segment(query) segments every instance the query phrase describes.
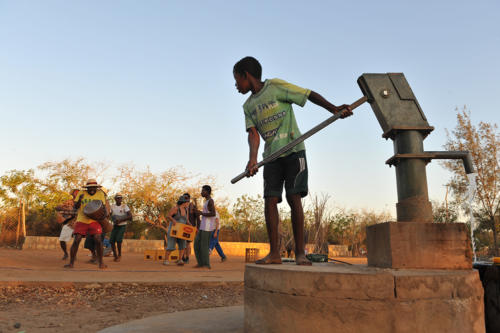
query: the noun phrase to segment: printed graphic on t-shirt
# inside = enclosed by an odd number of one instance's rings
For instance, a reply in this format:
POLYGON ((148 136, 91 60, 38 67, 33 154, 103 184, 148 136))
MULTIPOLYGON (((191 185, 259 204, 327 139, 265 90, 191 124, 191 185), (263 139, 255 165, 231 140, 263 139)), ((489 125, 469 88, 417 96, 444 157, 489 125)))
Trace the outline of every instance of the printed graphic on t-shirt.
MULTIPOLYGON (((299 87, 282 80, 276 79, 266 80, 263 88, 257 94, 250 96, 243 106, 245 114, 246 130, 254 126, 265 141, 265 146, 263 156, 264 158, 287 144, 300 134, 291 104, 304 105, 310 93, 310 90, 299 87)), ((289 153, 291 153, 305 149, 304 143, 300 143, 292 149, 289 153)))
POLYGON ((99 200, 105 204, 106 204, 106 197, 103 191, 99 190, 93 195, 90 195, 87 191, 79 192, 78 198, 77 196, 74 201, 77 202, 79 199, 79 195, 83 193, 83 196, 79 210, 78 209, 77 221, 82 222, 88 224, 94 221, 86 216, 83 212, 83 210, 87 204, 91 201, 95 200, 99 200))

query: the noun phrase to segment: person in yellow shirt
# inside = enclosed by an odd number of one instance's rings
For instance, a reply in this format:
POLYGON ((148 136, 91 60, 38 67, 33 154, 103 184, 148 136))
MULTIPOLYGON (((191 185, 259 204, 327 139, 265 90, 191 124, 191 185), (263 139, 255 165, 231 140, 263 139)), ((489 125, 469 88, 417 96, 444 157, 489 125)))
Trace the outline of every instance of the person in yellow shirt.
MULTIPOLYGON (((70 253, 70 263, 64 266, 66 268, 74 268, 74 263, 81 239, 85 236, 94 238, 98 262, 99 262, 99 268, 103 269, 107 267, 103 262, 103 249, 101 237, 102 231, 101 225, 96 221, 91 219, 84 214, 83 211, 86 205, 93 200, 98 200, 102 201, 104 206, 107 208, 106 194, 100 189, 102 186, 98 184, 95 179, 89 179, 84 187, 86 189, 79 192, 78 196, 75 200, 74 210, 77 210, 77 215, 76 222, 73 233, 74 235, 74 239, 70 253)), ((107 215, 110 211, 107 209, 107 215)))

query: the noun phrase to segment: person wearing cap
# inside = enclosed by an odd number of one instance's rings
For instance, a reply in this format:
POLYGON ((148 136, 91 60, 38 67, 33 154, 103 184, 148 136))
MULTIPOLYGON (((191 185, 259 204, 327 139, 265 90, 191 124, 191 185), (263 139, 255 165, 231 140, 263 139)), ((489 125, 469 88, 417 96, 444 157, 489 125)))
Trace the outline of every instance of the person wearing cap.
POLYGON ((122 203, 123 197, 120 193, 117 193, 114 198, 115 200, 115 204, 111 205, 111 219, 114 225, 110 237, 110 241, 114 257, 114 262, 119 262, 121 259, 121 253, 122 243, 127 223, 127 222, 132 220, 132 215, 130 210, 127 205, 122 203))
POLYGON ((167 218, 170 222, 168 227, 167 236, 167 242, 164 265, 168 265, 171 252, 175 250, 175 245, 177 244, 179 252, 179 258, 176 265, 183 266, 184 264, 183 259, 183 254, 186 247, 186 240, 170 236, 170 234, 172 227, 179 223, 187 224, 188 218, 188 212, 189 200, 183 195, 178 198, 177 205, 172 208, 167 215, 167 218))
POLYGON ((106 207, 107 213, 109 212, 105 193, 100 189, 101 187, 95 179, 89 179, 84 187, 85 190, 79 192, 78 197, 74 199, 75 203, 74 208, 77 212, 76 222, 73 233, 75 237, 70 252, 70 263, 64 266, 66 268, 74 268, 74 263, 81 239, 87 235, 94 238, 96 254, 99 264, 99 268, 103 269, 107 267, 103 262, 103 249, 101 236, 102 232, 102 228, 98 221, 92 219, 86 216, 83 212, 86 205, 90 202, 94 200, 102 201, 103 205, 106 207))

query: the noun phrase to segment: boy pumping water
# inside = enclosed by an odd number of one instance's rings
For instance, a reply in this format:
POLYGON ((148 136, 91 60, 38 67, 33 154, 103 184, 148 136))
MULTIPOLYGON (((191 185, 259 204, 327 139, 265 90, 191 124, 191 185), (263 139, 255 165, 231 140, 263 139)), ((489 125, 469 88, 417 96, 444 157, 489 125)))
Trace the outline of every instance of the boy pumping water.
MULTIPOLYGON (((257 162, 257 155, 261 136, 265 142, 263 157, 265 158, 286 145, 301 135, 296 122, 292 104, 303 106, 308 100, 334 114, 341 112, 341 119, 353 115, 349 105, 336 106, 332 104, 316 92, 299 87, 279 79, 269 79, 261 82, 262 67, 254 57, 245 57, 236 63, 233 68, 233 74, 237 90, 242 94, 251 93, 243 106, 250 153, 246 168, 248 177, 255 175, 258 171, 257 162)), ((304 216, 301 198, 308 194, 308 178, 305 146, 303 141, 275 160, 264 165, 264 187, 265 215, 267 231, 270 243, 270 253, 255 263, 260 264, 281 264, 278 227, 279 219, 277 204, 282 201, 283 185, 285 188, 287 201, 290 207, 295 246, 296 265, 311 265, 310 261, 305 257, 304 226, 304 216)))

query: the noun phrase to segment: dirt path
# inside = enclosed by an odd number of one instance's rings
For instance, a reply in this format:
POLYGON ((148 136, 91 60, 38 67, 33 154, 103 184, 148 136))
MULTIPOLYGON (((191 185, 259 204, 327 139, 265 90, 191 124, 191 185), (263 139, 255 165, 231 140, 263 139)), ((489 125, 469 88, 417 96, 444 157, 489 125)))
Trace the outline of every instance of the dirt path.
POLYGON ((204 281, 223 282, 243 282, 245 262, 243 257, 231 257, 225 262, 221 264, 219 256, 211 255, 212 270, 201 270, 193 268, 196 262, 192 256, 191 263, 181 267, 174 265, 164 266, 161 261, 145 261, 142 254, 132 253, 125 253, 120 263, 113 262, 112 257, 105 257, 104 261, 109 267, 104 270, 98 269, 97 265, 88 263, 88 251, 79 251, 74 269, 66 269, 62 267, 67 261, 61 260, 63 252, 52 250, 16 250, 0 248, 0 281, 19 281, 48 282, 52 281, 69 282, 173 282, 185 281, 198 282, 204 281))
POLYGON ((74 287, 60 287, 10 286, 0 287, 0 332, 94 332, 107 327, 129 321, 163 313, 213 307, 239 305, 243 305, 243 283, 229 282, 224 285, 214 286, 193 283, 189 286, 173 286, 123 283, 91 284, 74 287), (14 326, 19 323, 18 329, 14 326))
MULTIPOLYGON (((181 267, 174 265, 164 266, 160 261, 145 261, 141 254, 125 253, 121 262, 115 264, 110 257, 104 258, 109 269, 99 270, 95 264, 87 263, 89 251, 79 251, 74 270, 63 269, 62 252, 53 250, 16 250, 0 248, 0 333, 13 332, 94 332, 110 326, 162 313, 223 306, 243 305, 243 283, 245 266, 244 257, 229 257, 228 261, 222 263, 216 255, 211 256, 212 270, 201 270, 194 268, 194 256, 191 264, 181 267)), ((366 264, 366 258, 338 258, 356 264, 366 264)))
POLYGON ((109 269, 99 270, 95 264, 86 263, 88 251, 79 251, 74 270, 64 269, 60 251, 48 250, 43 251, 6 249, 0 248, 0 333, 11 332, 94 332, 110 326, 163 313, 221 306, 243 305, 243 290, 244 258, 234 257, 222 264, 217 256, 211 256, 212 270, 202 270, 193 268, 194 262, 182 267, 174 265, 164 266, 161 261, 145 261, 141 254, 125 253, 121 262, 115 264, 110 257, 104 258, 109 269), (19 329, 14 326, 20 324, 19 329))

